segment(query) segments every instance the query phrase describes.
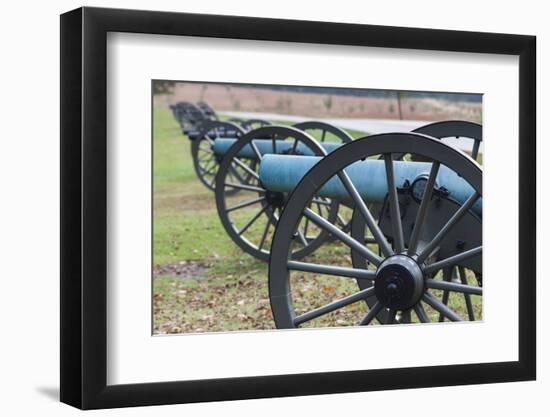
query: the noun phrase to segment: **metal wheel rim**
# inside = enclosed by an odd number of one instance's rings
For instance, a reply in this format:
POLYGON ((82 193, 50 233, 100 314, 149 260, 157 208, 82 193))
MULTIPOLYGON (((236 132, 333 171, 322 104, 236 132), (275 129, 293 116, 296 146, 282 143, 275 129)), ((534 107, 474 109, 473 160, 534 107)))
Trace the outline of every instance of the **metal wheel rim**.
POLYGON ((262 119, 247 119, 249 120, 242 121, 242 123, 243 127, 247 130, 252 130, 261 127, 272 125, 273 124, 269 121, 262 119))
MULTIPOLYGON (((293 125, 293 127, 304 131, 307 133, 308 130, 319 130, 330 133, 340 139, 343 144, 353 141, 353 137, 348 133, 344 130, 338 127, 328 123, 319 121, 305 121, 293 125)), ((324 143, 324 135, 319 142, 324 143)))
MULTIPOLYGON (((278 141, 280 137, 291 137, 296 139, 303 143, 317 155, 320 156, 326 155, 326 151, 321 147, 317 141, 302 131, 292 127, 284 126, 273 126, 273 125, 256 129, 247 133, 231 146, 225 155, 219 169, 216 179, 216 203, 219 217, 225 230, 234 242, 245 252, 261 260, 268 261, 270 256, 270 251, 259 247, 262 245, 256 245, 240 235, 226 212, 229 208, 226 199, 228 195, 223 192, 226 182, 229 164, 238 154, 241 149, 250 144, 253 139, 274 136, 278 141)), ((299 258, 305 256, 313 251, 322 244, 329 234, 322 233, 301 249, 293 252, 293 258, 299 258)), ((335 221, 339 205, 335 202, 331 203, 328 217, 331 221, 335 221)), ((271 222, 272 226, 276 227, 277 222, 273 222, 272 218, 268 216, 268 222, 271 222)), ((261 188, 265 191, 261 185, 257 188, 261 188)))
POLYGON ((449 121, 444 121, 431 123, 413 130, 413 132, 427 135, 439 139, 454 137, 459 137, 468 138, 473 140, 471 156, 474 160, 477 160, 480 144, 482 141, 482 125, 473 122, 457 120, 451 120, 449 121))
POLYGON ((241 127, 233 123, 218 121, 209 121, 201 125, 199 137, 192 142, 191 147, 191 151, 193 160, 193 164, 195 172, 200 181, 208 188, 213 191, 215 190, 215 179, 219 168, 219 164, 212 150, 207 147, 213 145, 215 138, 208 134, 217 128, 232 129, 239 133, 242 136, 245 132, 241 127), (201 155, 201 151, 210 156, 201 155))

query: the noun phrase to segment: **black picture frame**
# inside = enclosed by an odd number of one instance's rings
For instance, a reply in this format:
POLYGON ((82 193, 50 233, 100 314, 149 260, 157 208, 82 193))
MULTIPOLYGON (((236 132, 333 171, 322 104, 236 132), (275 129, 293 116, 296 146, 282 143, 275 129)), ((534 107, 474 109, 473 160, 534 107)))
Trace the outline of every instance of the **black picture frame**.
POLYGON ((96 8, 81 8, 61 15, 61 362, 61 401, 79 408, 88 409, 322 394, 532 380, 536 378, 536 232, 536 38, 532 36, 274 19, 96 8), (519 56, 519 234, 519 361, 508 362, 268 376, 107 386, 107 308, 107 184, 106 41, 108 32, 121 32, 277 41, 514 55, 519 56))

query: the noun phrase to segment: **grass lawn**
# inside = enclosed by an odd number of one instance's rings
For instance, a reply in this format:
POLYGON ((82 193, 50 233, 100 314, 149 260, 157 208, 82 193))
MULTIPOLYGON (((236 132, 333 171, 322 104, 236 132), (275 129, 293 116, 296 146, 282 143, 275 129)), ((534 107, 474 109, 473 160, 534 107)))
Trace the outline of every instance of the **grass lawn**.
MULTIPOLYGON (((181 134, 179 127, 168 108, 154 106, 154 246, 153 253, 154 271, 153 296, 154 334, 262 329, 273 329, 274 325, 269 303, 267 283, 267 265, 242 252, 227 235, 220 222, 215 205, 214 193, 201 184, 194 173, 189 140, 181 134)), ((357 284, 348 278, 331 277, 293 272, 291 282, 296 297, 294 301, 298 314, 357 291, 357 284)), ((363 302, 355 304, 310 322, 308 326, 354 325, 368 310, 363 302)), ((349 265, 349 249, 341 244, 332 243, 323 246, 310 257, 312 261, 316 258, 349 265)), ((450 306, 456 308, 466 317, 462 295, 454 294, 450 298, 450 306)), ((473 297, 477 317, 481 317, 481 297, 473 297)), ((437 321, 438 314, 426 306, 426 312, 437 321)), ((354 138, 363 137, 365 132, 349 131, 354 138)), ((243 209, 242 217, 251 214, 243 209)), ((264 228, 258 226, 258 234, 264 228)))

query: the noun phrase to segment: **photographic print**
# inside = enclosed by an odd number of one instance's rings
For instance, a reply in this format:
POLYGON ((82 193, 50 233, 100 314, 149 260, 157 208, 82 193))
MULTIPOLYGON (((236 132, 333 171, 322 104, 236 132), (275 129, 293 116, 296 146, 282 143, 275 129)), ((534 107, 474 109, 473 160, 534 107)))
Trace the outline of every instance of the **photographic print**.
POLYGON ((153 335, 377 325, 442 324, 482 320, 482 94, 436 92, 152 80, 153 132, 153 335))
POLYGON ((60 400, 83 409, 250 399, 535 380, 536 374, 536 40, 535 36, 404 27, 84 7, 61 15, 61 381, 60 400), (375 346, 374 355, 349 355, 358 346, 375 346))

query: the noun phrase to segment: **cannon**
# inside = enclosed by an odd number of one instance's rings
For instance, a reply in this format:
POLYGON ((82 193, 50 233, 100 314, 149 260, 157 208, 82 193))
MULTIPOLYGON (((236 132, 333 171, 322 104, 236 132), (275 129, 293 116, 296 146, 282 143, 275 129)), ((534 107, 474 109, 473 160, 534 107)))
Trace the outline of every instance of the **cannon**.
POLYGON ((269 293, 273 315, 277 328, 293 328, 303 326, 325 315, 333 313, 354 303, 365 302, 369 311, 357 320, 357 325, 367 325, 375 319, 384 324, 410 321, 413 313, 421 323, 431 321, 426 309, 439 315, 439 320, 459 321, 464 319, 448 304, 449 292, 462 293, 467 308, 469 320, 475 320, 471 296, 482 296, 482 169, 472 158, 432 137, 417 133, 395 133, 369 136, 342 146, 322 158, 313 156, 267 155, 262 158, 259 169, 259 180, 269 192, 288 192, 284 210, 279 219, 272 242, 269 264, 269 293), (357 280, 358 291, 305 312, 297 313, 294 304, 295 295, 290 283, 294 274, 323 274, 357 280), (313 255, 313 261, 298 261, 294 255, 296 246, 300 245, 295 236, 310 222, 349 249, 351 257, 328 261, 313 255), (347 234, 328 216, 312 210, 312 201, 336 201, 353 209, 351 231, 347 234), (378 214, 371 211, 372 204, 382 207, 378 214), (442 296, 434 295, 441 290, 442 296))
MULTIPOLYGON (((238 124, 233 121, 222 121, 216 120, 203 122, 196 132, 188 132, 188 135, 191 140, 191 152, 195 171, 200 181, 208 188, 213 191, 215 190, 215 178, 219 168, 223 156, 214 152, 214 144, 220 139, 233 142, 237 140, 248 131, 255 129, 255 126, 265 126, 271 123, 258 119, 251 119, 238 124)), ((232 175, 238 176, 237 181, 245 183, 248 179, 248 173, 244 177, 240 177, 238 171, 232 166, 231 171, 232 175)), ((231 195, 236 190, 228 191, 231 195)))
MULTIPOLYGON (((338 128, 328 124, 319 122, 304 122, 294 126, 316 135, 319 140, 320 147, 315 145, 312 137, 297 136, 295 131, 273 126, 265 130, 255 130, 239 140, 219 138, 212 147, 212 151, 220 158, 229 155, 228 159, 233 162, 226 162, 217 181, 216 187, 216 202, 219 216, 225 229, 234 242, 246 252, 265 261, 269 260, 271 232, 269 228, 277 223, 279 214, 285 206, 288 193, 296 183, 287 184, 286 190, 268 190, 260 179, 257 171, 258 165, 254 165, 253 173, 249 172, 250 164, 260 160, 267 154, 293 154, 297 156, 317 155, 322 156, 333 151, 344 143, 349 143, 352 139, 347 133, 338 128), (261 234, 251 226, 266 216, 271 219, 265 226, 261 234), (226 202, 238 190, 242 190, 244 195, 241 201, 226 202), (239 218, 245 210, 250 211, 253 207, 256 211, 249 214, 250 225, 239 218), (240 176, 252 181, 247 184, 235 179, 235 171, 241 172, 240 176), (273 141, 264 138, 270 135, 283 140, 273 141), (265 200, 272 208, 265 208, 265 200)), ((477 142, 481 140, 481 126, 470 122, 451 121, 430 124, 416 130, 436 134, 438 138, 457 136, 470 138, 477 142)), ((307 254, 327 239, 333 239, 333 235, 322 233, 310 236, 309 223, 305 222, 302 230, 297 231, 296 236, 302 247, 294 250, 296 259, 307 254)), ((346 232, 351 230, 351 211, 341 205, 335 217, 336 224, 346 232)), ((338 207, 337 199, 315 199, 312 205, 317 212, 327 214, 332 211, 334 206, 338 207)), ((377 203, 370 203, 371 210, 377 218, 381 208, 380 199, 377 203)), ((280 171, 276 175, 282 178, 292 167, 280 171)), ((394 159, 402 159, 404 155, 394 154, 394 159)), ((419 154, 411 156, 418 159, 419 154)))
MULTIPOLYGON (((216 178, 215 192, 218 214, 225 230, 235 243, 244 251, 259 259, 267 261, 269 257, 271 236, 286 201, 287 193, 271 192, 264 187, 260 180, 258 171, 262 158, 270 154, 301 155, 310 155, 323 156, 345 143, 351 142, 352 138, 343 130, 322 122, 303 122, 292 127, 278 126, 267 126, 250 131, 237 140, 220 138, 214 142, 213 151, 222 159, 216 178), (258 231, 260 218, 267 220, 258 231), (312 135, 323 140, 318 142, 312 135), (235 191, 240 191, 237 197, 235 191)), ((306 240, 302 232, 298 232, 296 238, 301 240, 303 246, 296 249, 296 257, 303 257, 327 240, 328 234, 320 232, 306 240)), ((324 202, 316 207, 321 212, 328 215, 331 221, 338 221, 338 202, 324 202)))
POLYGON ((198 127, 206 121, 214 119, 206 114, 200 107, 188 102, 179 102, 170 106, 174 117, 179 124, 183 134, 188 135, 196 134, 198 127))
MULTIPOLYGON (((224 155, 228 148, 238 140, 245 133, 262 127, 269 126, 270 122, 260 119, 241 120, 229 119, 234 121, 204 121, 196 131, 188 132, 188 135, 192 141, 191 150, 195 171, 201 182, 209 189, 215 191, 215 178, 224 155), (226 147, 215 152, 214 146, 220 139, 220 146, 223 142, 226 147)), ((326 139, 343 143, 351 140, 350 136, 342 130, 331 125, 321 122, 312 121, 299 123, 294 126, 303 131, 312 132, 318 136, 322 142, 326 139)), ((235 167, 231 167, 231 174, 240 182, 246 183, 249 179, 249 174, 245 173, 239 174, 240 170, 235 167)), ((225 190, 229 194, 234 194, 238 190, 225 190)), ((256 163, 248 161, 247 165, 256 163)))
POLYGON ((197 107, 201 110, 208 119, 213 120, 218 120, 218 117, 216 113, 212 107, 204 101, 201 101, 197 103, 197 107))

